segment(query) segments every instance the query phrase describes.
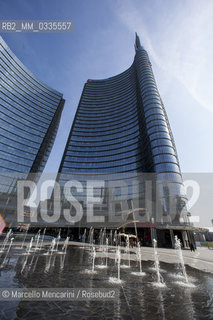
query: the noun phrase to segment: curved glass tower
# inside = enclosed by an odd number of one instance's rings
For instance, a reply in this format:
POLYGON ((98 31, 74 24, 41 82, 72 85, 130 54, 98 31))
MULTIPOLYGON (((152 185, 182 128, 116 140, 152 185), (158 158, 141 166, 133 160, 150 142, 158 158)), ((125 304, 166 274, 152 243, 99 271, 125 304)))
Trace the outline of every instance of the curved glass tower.
MULTIPOLYGON (((14 189, 16 182, 16 177, 18 173, 26 175, 30 173, 42 173, 52 147, 58 127, 64 103, 61 93, 49 87, 34 76, 19 60, 9 48, 0 36, 0 71, 1 75, 0 86, 1 88, 0 95, 0 165, 1 181, 0 186, 1 197, 6 195, 6 198, 14 189)), ((4 202, 5 201, 1 201, 1 208, 4 202)), ((6 208, 3 206, 3 212, 6 208)))
POLYGON ((0 106, 1 110, 0 119, 0 171, 7 171, 23 172, 25 173, 42 171, 44 167, 51 149, 57 130, 64 102, 62 98, 62 94, 49 87, 36 78, 17 58, 2 39, 0 37, 0 53, 1 61, 0 65, 1 77, 1 90, 0 95, 1 99, 0 106))
MULTIPOLYGON (((157 88, 148 54, 141 45, 139 38, 136 33, 135 52, 135 58, 130 68, 116 76, 100 80, 88 80, 84 87, 59 170, 61 183, 67 180, 66 175, 71 174, 72 176, 79 175, 82 182, 84 178, 91 176, 95 179, 102 177, 106 182, 118 179, 136 179, 142 174, 152 174, 151 180, 155 180, 154 194, 158 193, 159 200, 155 201, 161 208, 161 218, 157 217, 156 210, 150 208, 146 223, 154 225, 174 224, 187 223, 186 211, 183 215, 183 208, 186 200, 182 191, 182 179, 174 141, 164 106, 157 88)), ((126 186, 126 200, 130 201, 129 210, 142 209, 148 212, 148 208, 145 203, 145 185, 143 180, 136 195, 129 187, 129 182, 125 180, 126 186)), ((119 211, 125 211, 121 206, 119 211)))
POLYGON ((70 172, 107 173, 129 172, 133 173, 144 172, 168 172, 177 176, 177 180, 180 175, 180 170, 174 143, 165 110, 156 85, 149 58, 147 53, 141 46, 137 35, 135 44, 136 53, 134 61, 131 67, 122 73, 113 77, 102 80, 88 80, 84 87, 70 135, 67 144, 60 169, 62 173, 70 172))

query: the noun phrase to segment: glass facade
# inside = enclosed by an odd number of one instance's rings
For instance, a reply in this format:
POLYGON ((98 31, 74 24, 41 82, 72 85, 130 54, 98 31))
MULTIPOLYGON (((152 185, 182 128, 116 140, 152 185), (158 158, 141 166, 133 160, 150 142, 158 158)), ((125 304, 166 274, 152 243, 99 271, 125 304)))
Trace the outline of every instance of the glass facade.
POLYGON ((15 177, 18 173, 26 175, 30 173, 42 173, 53 144, 59 123, 64 104, 63 95, 55 90, 49 87, 34 76, 19 60, 10 49, 0 36, 0 71, 1 75, 0 86, 0 169, 1 178, 0 189, 1 194, 10 194, 15 186, 15 177))
POLYGON ((69 138, 60 168, 60 173, 118 173, 131 172, 133 176, 139 172, 169 172, 175 175, 180 175, 180 170, 174 142, 166 113, 160 96, 157 88, 147 52, 142 47, 137 36, 135 45, 136 53, 135 58, 131 67, 119 75, 107 79, 99 80, 88 80, 84 87, 83 91, 69 138))
MULTIPOLYGON (((152 174, 151 180, 159 184, 160 201, 162 205, 166 223, 171 222, 169 216, 172 210, 167 205, 172 197, 179 200, 180 212, 185 202, 185 197, 182 190, 182 179, 174 141, 164 106, 157 88, 148 54, 141 45, 138 37, 136 34, 135 52, 135 58, 130 68, 118 75, 106 79, 98 80, 89 79, 85 84, 66 146, 59 170, 58 180, 63 187, 69 178, 78 180, 83 183, 88 179, 103 179, 105 183, 104 191, 100 189, 103 200, 102 206, 97 213, 103 212, 105 204, 105 213, 109 212, 109 207, 116 197, 108 197, 111 181, 126 181, 124 199, 131 202, 130 208, 144 208, 148 210, 145 203, 145 186, 144 179, 141 174, 152 174), (139 188, 136 193, 132 187, 136 180, 139 188), (105 201, 108 196, 107 206, 105 201)), ((74 193, 87 207, 86 191, 80 194, 74 193)), ((152 209, 146 221, 150 221, 157 216, 152 209)), ((126 211, 121 204, 120 211, 126 211)))

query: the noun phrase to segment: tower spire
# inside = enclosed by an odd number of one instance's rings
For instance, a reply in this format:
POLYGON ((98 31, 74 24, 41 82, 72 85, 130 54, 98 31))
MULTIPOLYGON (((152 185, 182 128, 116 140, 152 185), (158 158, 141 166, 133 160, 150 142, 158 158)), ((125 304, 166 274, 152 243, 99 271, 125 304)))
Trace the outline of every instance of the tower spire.
POLYGON ((135 50, 140 49, 144 48, 141 46, 139 35, 138 37, 138 35, 136 31, 135 33, 135 37, 136 35, 135 42, 135 50))

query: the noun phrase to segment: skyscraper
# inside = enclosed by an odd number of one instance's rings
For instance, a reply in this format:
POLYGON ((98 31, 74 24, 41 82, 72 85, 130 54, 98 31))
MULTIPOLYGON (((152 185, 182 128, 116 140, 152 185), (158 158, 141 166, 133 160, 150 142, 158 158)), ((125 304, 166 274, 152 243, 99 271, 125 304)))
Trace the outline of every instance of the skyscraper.
POLYGON ((5 212, 6 208, 5 206, 9 196, 14 190, 16 182, 16 178, 18 174, 41 173, 43 170, 51 150, 57 131, 64 104, 63 95, 57 91, 49 87, 33 75, 19 60, 10 49, 0 36, 0 71, 1 75, 0 110, 0 169, 1 179, 0 185, 1 201, 1 212, 5 212))
MULTIPOLYGON (((118 75, 103 80, 88 80, 84 87, 63 156, 59 171, 60 175, 59 180, 63 186, 63 180, 66 181, 66 174, 79 175, 83 177, 95 176, 106 180, 115 180, 119 174, 121 178, 128 175, 128 179, 133 179, 144 173, 151 173, 155 176, 157 181, 161 181, 161 193, 160 200, 163 212, 161 220, 156 221, 156 214, 150 211, 145 225, 141 224, 142 229, 147 228, 158 233, 162 243, 171 237, 173 231, 180 233, 181 239, 187 243, 191 235, 189 230, 187 237, 186 231, 182 231, 187 224, 187 213, 183 210, 186 200, 182 188, 182 178, 174 141, 164 106, 157 87, 148 55, 146 51, 141 45, 138 35, 136 33, 135 50, 135 58, 130 68, 118 75), (168 204, 171 198, 175 199, 175 206, 169 208, 168 204), (173 224, 174 228, 167 226, 173 224), (171 210, 175 211, 175 216, 171 210)), ((144 199, 144 190, 138 193, 139 200, 138 205, 134 203, 134 196, 125 198, 129 201, 129 210, 142 208, 148 212, 145 201, 139 202, 144 199)), ((151 240, 150 233, 143 230, 143 235, 151 240)), ((119 223, 114 225, 119 228, 119 223)), ((120 211, 124 210, 121 205, 120 211)))
POLYGON ((175 148, 174 142, 165 110, 156 85, 149 58, 147 53, 140 44, 141 43, 137 35, 135 47, 136 53, 134 61, 130 68, 120 74, 110 78, 102 80, 88 80, 84 87, 81 98, 60 168, 60 172, 85 172, 85 171, 98 173, 113 172, 172 172, 179 180, 180 170, 177 155, 175 148))

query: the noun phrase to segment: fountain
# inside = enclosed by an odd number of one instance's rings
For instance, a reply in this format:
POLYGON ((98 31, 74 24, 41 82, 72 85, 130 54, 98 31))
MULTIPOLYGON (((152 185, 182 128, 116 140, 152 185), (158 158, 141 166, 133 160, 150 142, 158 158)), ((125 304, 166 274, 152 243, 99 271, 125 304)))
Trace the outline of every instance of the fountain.
POLYGON ((46 228, 44 228, 44 229, 41 241, 40 246, 40 250, 42 250, 43 243, 44 241, 44 237, 46 232, 46 228))
POLYGON ((129 264, 121 264, 121 268, 130 268, 131 264, 130 263, 130 252, 129 241, 129 237, 127 236, 126 240, 125 253, 125 257, 127 257, 128 263, 129 264))
POLYGON ((24 270, 28 260, 28 257, 30 254, 33 242, 33 237, 31 237, 31 241, 30 241, 29 245, 28 245, 25 253, 22 254, 27 256, 26 257, 22 265, 21 273, 23 273, 24 270))
POLYGON ((101 251, 105 250, 104 249, 104 240, 106 240, 106 228, 104 228, 104 229, 101 236, 101 251))
POLYGON ((45 269, 46 272, 49 271, 51 265, 52 268, 55 264, 56 256, 58 254, 63 256, 60 261, 61 270, 62 268, 63 270, 65 258, 70 237, 68 237, 66 238, 62 247, 62 251, 58 251, 59 242, 61 237, 60 234, 61 234, 61 230, 60 228, 57 238, 54 238, 51 243, 50 248, 48 251, 47 255, 50 255, 48 262, 45 269), (53 252, 55 252, 53 259, 52 258, 53 252), (51 262, 52 260, 52 264, 51 262))
POLYGON ((92 270, 89 270, 87 269, 83 272, 90 273, 96 273, 96 271, 94 269, 95 265, 95 261, 96 251, 94 245, 94 239, 93 241, 94 234, 94 230, 91 226, 89 233, 89 241, 90 245, 89 248, 90 252, 88 258, 88 263, 89 265, 91 260, 92 260, 91 265, 92 263, 92 270))
POLYGON ((65 254, 64 256, 60 256, 60 271, 62 271, 64 267, 65 258, 65 254))
POLYGON ((137 256, 139 263, 139 272, 142 273, 142 268, 141 255, 141 251, 140 244, 138 241, 137 252, 137 256))
MULTIPOLYGON (((89 254, 91 259, 88 263, 86 251, 79 250, 79 246, 71 245, 68 251, 69 237, 64 240, 62 245, 58 244, 58 252, 56 249, 60 234, 57 233, 57 238, 53 239, 47 247, 42 246, 42 238, 46 231, 45 229, 40 232, 40 239, 37 246, 50 254, 46 257, 31 248, 36 246, 39 235, 38 232, 36 240, 32 237, 29 243, 24 242, 24 247, 26 251, 24 258, 17 254, 14 244, 13 238, 9 237, 9 241, 1 259, 0 267, 2 284, 12 288, 17 287, 17 279, 19 280, 18 286, 25 287, 39 288, 41 287, 50 288, 59 283, 61 287, 66 288, 68 282, 77 288, 82 287, 87 283, 93 288, 104 288, 106 284, 106 280, 110 282, 107 286, 112 293, 117 288, 120 293, 119 297, 113 301, 111 311, 114 317, 118 318, 125 314, 130 318, 137 319, 143 314, 144 319, 148 319, 153 312, 162 319, 168 318, 172 318, 174 314, 180 316, 184 319, 198 318, 202 311, 206 319, 211 319, 210 313, 212 310, 210 303, 212 294, 212 276, 201 272, 195 272, 190 269, 184 272, 184 253, 181 248, 179 239, 175 239, 176 245, 174 251, 168 250, 166 254, 176 258, 179 265, 182 277, 179 282, 171 280, 169 272, 174 269, 172 264, 168 265, 165 261, 164 267, 167 271, 162 280, 158 254, 162 251, 157 246, 157 240, 152 241, 154 248, 146 248, 142 249, 139 242, 136 248, 132 250, 130 258, 137 259, 137 265, 131 261, 131 265, 136 272, 131 272, 133 268, 125 270, 121 270, 121 259, 127 259, 125 251, 118 243, 115 254, 112 254, 109 247, 110 241, 110 234, 103 230, 101 243, 102 247, 100 254, 107 269, 107 271, 97 269, 97 263, 99 254, 97 251, 97 246, 93 244, 93 231, 92 228, 90 234, 91 246, 89 254), (154 250, 155 272, 143 272, 150 269, 150 255, 154 250), (190 285, 193 276, 197 286, 190 285), (170 292, 165 293, 165 286, 164 279, 170 292), (198 289, 195 295, 191 294, 193 286, 193 290, 198 289), (151 282, 157 287, 154 291, 151 285, 151 282), (146 281, 142 281, 145 274, 146 274, 146 281), (115 259, 116 267, 114 264, 112 259, 115 259), (118 301, 120 306, 118 310, 117 306, 118 301), (86 271, 84 267, 88 264, 88 266, 86 271), (49 272, 54 272, 51 277, 49 272), (156 282, 153 283, 153 275, 156 282), (64 265, 67 259, 68 264, 64 265), (99 273, 96 279, 97 272, 99 273)), ((104 317, 108 315, 108 310, 105 311, 106 304, 101 305, 102 301, 96 303, 92 303, 92 307, 100 311, 100 305, 104 317)), ((93 309, 90 314, 91 302, 83 304, 85 309, 92 319, 93 309)), ((72 311, 77 317, 81 302, 76 302, 76 307, 72 311)), ((27 311, 34 307, 35 303, 30 304, 26 304, 27 311)), ((7 310, 6 304, 2 303, 2 310, 7 310)), ((23 304, 20 304, 17 310, 17 315, 20 315, 19 311, 23 304)), ((52 315, 47 312, 46 318, 51 319, 52 315)), ((69 302, 64 302, 67 311, 69 306, 69 302)), ((57 308, 54 311, 57 317, 57 308)), ((187 257, 191 252, 186 252, 187 257)))
POLYGON ((95 269, 95 265, 96 251, 94 246, 92 246, 91 250, 89 255, 91 263, 91 269, 87 269, 83 271, 84 273, 95 274, 98 272, 95 269))
POLYGON ((163 278, 160 273, 159 260, 157 250, 157 242, 154 238, 153 240, 154 254, 154 261, 155 269, 157 277, 157 282, 153 283, 153 285, 155 285, 159 287, 166 287, 165 283, 164 282, 163 278))
POLYGON ((58 233, 58 235, 56 239, 56 247, 55 251, 57 252, 58 250, 58 246, 60 241, 61 235, 61 228, 58 233))
POLYGON ((180 263, 179 265, 181 269, 181 271, 186 283, 190 282, 188 280, 188 279, 185 266, 182 253, 181 246, 181 242, 175 234, 175 248, 177 251, 180 263))
MULTIPOLYGON (((50 268, 51 264, 52 257, 54 250, 54 249, 56 245, 56 239, 54 239, 56 238, 52 239, 51 243, 50 248, 48 251, 47 255, 50 255, 47 263, 45 268, 45 272, 48 272, 50 268)), ((52 266, 53 266, 55 261, 53 261, 52 266)))
POLYGON ((108 240, 106 236, 106 229, 105 227, 102 231, 102 228, 99 236, 100 241, 100 245, 98 251, 100 251, 102 253, 101 258, 101 264, 100 264, 95 267, 100 268, 107 268, 107 263, 108 247, 108 240))
POLYGON ((35 237, 36 245, 34 249, 35 251, 40 250, 39 244, 40 234, 40 230, 41 232, 40 228, 36 236, 35 237))
POLYGON ((14 238, 11 238, 9 248, 8 246, 7 252, 3 261, 0 267, 1 269, 3 267, 7 258, 12 245, 14 238))
POLYGON ((120 247, 118 246, 116 254, 116 258, 118 267, 118 275, 117 280, 120 281, 120 264, 121 258, 120 251, 120 247))
POLYGON ((117 238, 118 238, 117 234, 117 230, 115 230, 114 235, 113 242, 117 248, 118 243, 117 245, 117 238))
POLYGON ((128 258, 128 265, 130 268, 130 248, 129 241, 129 237, 127 237, 126 242, 126 246, 128 258))
MULTIPOLYGON (((28 272, 30 270, 33 264, 33 263, 35 256, 35 251, 32 256, 31 260, 28 266, 28 272)), ((37 258, 38 260, 38 255, 37 258)))
POLYGON ((108 266, 107 262, 108 256, 108 245, 109 241, 107 237, 106 240, 105 252, 106 266, 107 267, 108 266))
POLYGON ((94 230, 91 226, 89 233, 89 237, 90 249, 92 251, 93 244, 94 230))
POLYGON ((29 255, 30 254, 33 242, 33 237, 31 237, 31 240, 27 248, 25 253, 23 254, 29 255))
POLYGON ((0 253, 1 252, 3 252, 4 251, 7 244, 9 240, 10 235, 12 235, 12 229, 9 229, 9 230, 6 235, 2 246, 1 249, 0 253))
POLYGON ((52 255, 56 244, 56 240, 54 237, 51 242, 50 249, 48 251, 50 255, 52 255))
POLYGON ((67 248, 69 241, 70 237, 67 237, 64 242, 62 247, 61 251, 55 250, 56 252, 56 254, 61 255, 66 255, 67 248))
POLYGON ((95 263, 96 251, 94 246, 93 245, 92 254, 92 273, 95 273, 95 263))
POLYGON ((179 262, 179 270, 181 270, 181 275, 175 275, 177 279, 178 278, 183 278, 185 282, 178 281, 179 284, 182 285, 189 287, 194 287, 194 285, 190 283, 189 282, 188 277, 187 275, 185 266, 183 256, 181 247, 181 243, 180 238, 179 240, 177 236, 175 236, 175 248, 178 254, 179 262))
POLYGON ((113 277, 110 277, 109 280, 111 283, 123 283, 123 280, 120 279, 120 273, 121 263, 120 265, 121 259, 120 246, 118 245, 116 250, 115 259, 117 266, 117 278, 113 277))
POLYGON ((48 251, 42 254, 45 255, 51 255, 53 253, 56 243, 56 238, 53 238, 49 247, 48 251))
POLYGON ((66 254, 67 248, 69 241, 70 237, 67 237, 65 241, 64 242, 62 249, 62 250, 64 253, 65 254, 66 254))
POLYGON ((137 245, 137 250, 136 252, 137 258, 139 265, 139 272, 131 272, 131 274, 139 276, 143 276, 147 274, 146 273, 142 271, 142 264, 141 249, 139 241, 137 245))
POLYGON ((30 225, 29 223, 25 232, 24 238, 21 246, 21 248, 22 250, 26 239, 26 238, 30 225))
POLYGON ((55 251, 55 254, 53 258, 51 266, 54 266, 55 265, 56 255, 57 254, 63 254, 63 252, 59 252, 58 249, 59 244, 61 236, 60 237, 61 232, 61 228, 58 233, 58 235, 56 239, 55 247, 56 248, 52 250, 55 251))
POLYGON ((106 232, 105 235, 103 231, 102 238, 103 238, 102 245, 103 243, 102 248, 102 252, 101 250, 102 255, 101 260, 101 264, 95 266, 98 268, 102 269, 107 268, 108 264, 107 266, 108 252, 108 238, 106 236, 106 232), (105 238, 105 246, 104 243, 104 236, 105 238))

